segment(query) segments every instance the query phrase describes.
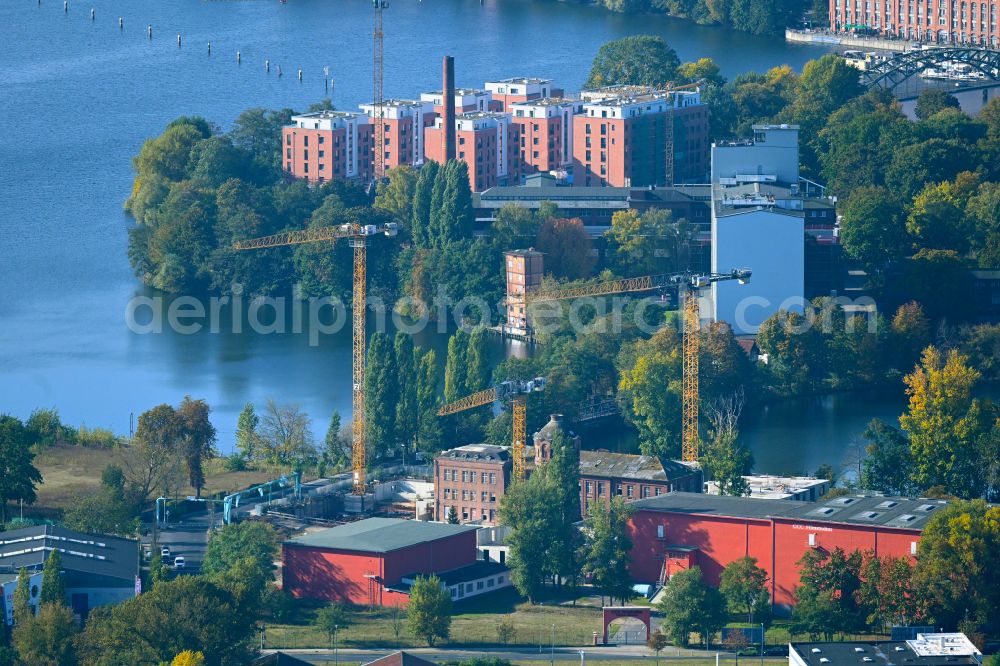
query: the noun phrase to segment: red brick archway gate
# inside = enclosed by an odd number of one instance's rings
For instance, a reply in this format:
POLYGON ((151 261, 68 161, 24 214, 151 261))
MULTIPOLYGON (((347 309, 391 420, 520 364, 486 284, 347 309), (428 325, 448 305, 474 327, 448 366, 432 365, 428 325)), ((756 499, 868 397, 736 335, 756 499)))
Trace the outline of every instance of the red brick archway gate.
POLYGON ((603 643, 608 644, 608 630, 609 626, 614 620, 622 618, 634 618, 640 620, 645 625, 647 632, 647 638, 651 632, 650 622, 651 620, 651 612, 649 607, 635 606, 608 606, 603 608, 603 643))

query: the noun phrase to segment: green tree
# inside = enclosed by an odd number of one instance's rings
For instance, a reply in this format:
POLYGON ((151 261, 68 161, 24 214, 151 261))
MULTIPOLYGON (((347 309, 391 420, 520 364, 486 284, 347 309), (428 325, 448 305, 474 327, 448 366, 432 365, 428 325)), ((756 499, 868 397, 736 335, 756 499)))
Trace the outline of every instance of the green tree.
POLYGON ((386 173, 388 180, 379 185, 374 205, 390 213, 394 219, 402 222, 405 227, 409 227, 411 222, 415 191, 419 173, 410 165, 399 165, 389 169, 386 173))
POLYGON ((384 332, 376 331, 371 337, 368 349, 367 358, 365 407, 367 426, 367 436, 371 453, 375 457, 388 457, 394 452, 397 444, 396 425, 396 410, 399 399, 399 387, 395 351, 389 338, 384 332))
POLYGON ((749 496, 750 492, 749 484, 743 475, 748 473, 751 463, 751 455, 738 441, 738 421, 742 411, 743 397, 741 393, 730 397, 717 399, 707 410, 707 416, 710 423, 710 438, 704 449, 704 453, 701 461, 705 469, 717 484, 721 495, 749 496))
POLYGON ((822 636, 827 642, 832 641, 836 630, 831 620, 839 611, 838 605, 833 592, 826 591, 812 594, 800 594, 797 598, 792 610, 792 630, 796 633, 807 633, 813 639, 822 636))
POLYGON ((204 400, 192 400, 189 396, 185 396, 177 411, 177 416, 180 421, 182 454, 187 471, 190 485, 194 488, 196 497, 200 497, 201 490, 205 482, 203 463, 215 455, 216 430, 209 420, 210 409, 204 400))
POLYGON ((471 387, 467 386, 468 372, 468 362, 469 334, 463 329, 459 329, 449 338, 446 363, 444 393, 444 398, 447 403, 453 402, 466 396, 473 390, 480 390, 480 387, 471 387))
POLYGON ((535 247, 545 254, 546 270, 557 277, 572 280, 588 278, 596 264, 596 256, 592 253, 593 247, 581 220, 577 218, 550 217, 541 223, 535 247))
POLYGON ((432 206, 432 194, 436 183, 440 165, 432 160, 427 160, 420 170, 414 188, 410 227, 412 238, 417 247, 428 247, 430 243, 430 222, 432 206))
POLYGON ((397 332, 394 342, 394 347, 398 397, 395 415, 397 438, 403 443, 404 451, 414 449, 418 439, 419 425, 418 402, 416 393, 417 375, 417 360, 412 337, 402 332, 397 332))
POLYGON ((924 528, 918 548, 918 557, 914 574, 914 585, 926 597, 931 615, 938 625, 948 630, 957 628, 959 622, 967 619, 982 623, 986 623, 1000 606, 1000 587, 996 583, 997 571, 1000 571, 1000 507, 991 506, 981 500, 953 501, 935 511, 924 528))
POLYGON ((877 557, 872 551, 864 554, 861 570, 861 585, 858 591, 858 600, 867 617, 868 623, 882 631, 894 625, 907 625, 919 622, 922 618, 918 601, 919 594, 913 585, 913 566, 908 558, 877 557))
POLYGON ((573 441, 561 428, 552 433, 552 457, 541 470, 548 478, 553 486, 555 503, 550 509, 554 514, 554 530, 550 534, 550 554, 547 559, 551 566, 552 573, 574 585, 579 577, 580 565, 578 554, 581 545, 577 525, 580 520, 580 496, 579 453, 573 441))
POLYGON ((125 470, 129 483, 140 500, 146 500, 153 491, 160 491, 165 495, 172 487, 177 476, 177 467, 180 443, 182 435, 181 423, 174 408, 167 404, 161 404, 143 413, 139 416, 134 437, 125 460, 125 470))
POLYGON ((583 571, 591 576, 594 586, 601 591, 602 598, 606 595, 613 601, 617 598, 624 604, 633 596, 632 583, 628 568, 630 562, 632 543, 628 535, 628 522, 632 509, 621 496, 615 496, 608 505, 601 499, 591 504, 586 521, 588 532, 584 558, 583 571))
POLYGON ((678 427, 681 419, 681 377, 682 361, 679 337, 675 328, 667 327, 658 332, 649 340, 636 345, 634 358, 625 362, 618 388, 618 396, 623 405, 625 418, 638 429, 641 452, 645 455, 676 457, 680 452, 678 427))
POLYGON ((261 452, 266 459, 272 463, 291 466, 311 460, 315 457, 315 450, 310 417, 295 404, 280 405, 269 397, 266 411, 260 425, 261 452))
POLYGON ((74 434, 71 429, 61 423, 57 409, 35 409, 24 424, 36 444, 43 447, 49 447, 64 443, 72 442, 74 434))
POLYGON ((326 433, 324 439, 324 447, 322 457, 327 465, 342 466, 348 464, 348 456, 346 448, 347 444, 341 436, 341 417, 338 411, 334 410, 326 433))
POLYGON ((713 636, 724 626, 726 621, 725 600, 719 591, 706 585, 702 580, 702 573, 700 567, 695 566, 672 575, 663 595, 656 608, 665 615, 660 629, 665 632, 676 645, 685 646, 689 644, 691 631, 698 631, 706 647, 713 636))
POLYGON ((336 632, 350 625, 351 619, 346 609, 342 604, 336 603, 332 603, 317 610, 313 623, 315 627, 327 635, 330 646, 333 647, 336 632))
POLYGON ((907 230, 916 238, 918 247, 941 249, 951 249, 961 254, 966 253, 974 230, 967 222, 965 210, 969 200, 979 185, 977 176, 973 174, 960 174, 957 180, 927 185, 914 199, 907 221, 907 230))
POLYGON ((905 256, 910 245, 902 213, 902 208, 885 187, 860 187, 852 193, 843 210, 841 222, 841 241, 846 252, 859 261, 870 271, 880 271, 888 264, 905 256))
POLYGON ((27 569, 23 567, 19 569, 13 597, 12 614, 15 624, 26 622, 33 614, 30 603, 31 603, 30 574, 27 569))
POLYGON ((519 593, 533 603, 537 603, 546 575, 552 567, 552 563, 548 558, 551 544, 550 537, 557 530, 556 515, 551 509, 558 501, 557 491, 553 483, 543 474, 534 474, 526 480, 515 484, 509 488, 501 499, 500 510, 500 522, 511 528, 508 538, 509 549, 507 563, 511 571, 511 581, 519 593))
POLYGON ((743 557, 727 564, 721 573, 719 590, 725 598, 733 612, 746 612, 748 619, 748 623, 753 625, 753 610, 769 600, 769 593, 767 588, 768 578, 767 572, 758 566, 756 558, 748 557, 743 557))
POLYGON ((901 427, 908 434, 913 462, 913 480, 919 488, 941 486, 956 496, 968 498, 981 496, 984 482, 980 459, 979 439, 985 429, 983 410, 979 401, 972 398, 972 390, 980 376, 979 372, 967 365, 967 358, 952 350, 945 354, 933 346, 924 351, 920 365, 904 379, 909 400, 908 410, 900 418, 901 427))
POLYGON ((415 390, 419 423, 417 449, 427 453, 435 452, 441 448, 443 435, 441 424, 437 415, 437 410, 440 403, 438 395, 438 377, 436 355, 433 349, 425 352, 418 348, 414 352, 417 367, 415 390))
POLYGON ((163 562, 162 555, 159 549, 154 549, 151 557, 149 569, 147 590, 151 589, 157 585, 170 579, 170 567, 163 562))
POLYGON ((862 470, 860 480, 861 488, 884 493, 888 495, 909 496, 914 494, 918 491, 910 479, 914 469, 910 442, 906 436, 895 428, 875 418, 868 425, 863 435, 867 443, 865 448, 866 456, 862 462, 862 470))
POLYGON ((921 352, 931 343, 930 324, 921 305, 914 300, 899 306, 891 321, 890 340, 891 351, 890 359, 896 369, 910 369, 919 360, 921 352))
POLYGON ((656 663, 658 665, 659 655, 662 650, 666 648, 669 643, 669 639, 667 635, 663 633, 659 628, 657 631, 650 633, 646 641, 647 648, 655 653, 656 663))
POLYGON ((681 64, 677 70, 677 74, 680 80, 686 82, 695 82, 705 80, 709 85, 716 86, 721 86, 725 84, 725 78, 721 76, 721 71, 719 65, 715 63, 713 59, 706 57, 702 57, 695 61, 681 64))
POLYGON ((239 417, 236 422, 236 448, 246 460, 251 461, 256 459, 260 442, 257 428, 260 424, 260 420, 251 401, 244 405, 239 417))
POLYGON ((262 598, 273 578, 274 562, 277 555, 277 535, 267 523, 253 521, 230 524, 213 532, 209 540, 202 566, 202 572, 219 585, 230 591, 237 600, 249 602, 252 609, 262 598))
POLYGON ((114 606, 97 608, 92 611, 78 643, 79 661, 84 666, 108 666, 120 664, 157 664, 170 661, 184 650, 196 649, 204 654, 206 663, 221 666, 239 666, 250 662, 253 652, 252 638, 256 630, 254 613, 238 607, 230 593, 212 582, 196 576, 183 576, 158 584, 150 591, 114 606))
POLYGON ((946 109, 961 109, 960 104, 955 96, 948 92, 943 90, 931 89, 926 89, 919 94, 915 107, 915 115, 920 120, 927 120, 939 112, 946 109))
POLYGON ((257 167, 268 171, 273 179, 281 170, 282 155, 281 148, 282 128, 291 124, 291 117, 294 113, 292 109, 270 110, 258 107, 245 110, 237 118, 229 135, 234 145, 249 154, 257 167))
POLYGON ((864 623, 857 600, 857 595, 860 585, 860 573, 862 558, 860 551, 847 553, 839 546, 830 551, 811 549, 799 560, 801 585, 796 590, 797 605, 805 602, 807 610, 815 607, 824 608, 827 612, 826 627, 829 632, 856 633, 864 623), (833 600, 833 608, 828 608, 827 599, 833 600))
POLYGON ((42 475, 33 464, 35 455, 30 449, 34 442, 30 433, 16 416, 0 415, 0 525, 8 520, 7 504, 11 501, 21 501, 32 505, 36 498, 35 486, 42 482, 42 475))
POLYGON ((62 576, 62 561, 58 550, 52 550, 47 558, 43 567, 43 573, 39 604, 66 604, 66 592, 62 576))
POLYGON ((676 79, 678 66, 680 62, 675 51, 660 37, 649 35, 635 35, 605 43, 599 50, 594 60, 584 88, 595 88, 614 85, 639 85, 662 86, 676 79))
POLYGON ((1000 265, 1000 183, 986 182, 980 185, 978 190, 968 201, 965 211, 970 225, 974 230, 971 244, 980 268, 989 268, 1000 265))
POLYGON ((447 640, 450 634, 452 603, 448 591, 437 576, 432 575, 428 577, 418 576, 411 587, 409 602, 407 608, 407 625, 411 634, 424 640, 432 648, 438 639, 447 640))
POLYGON ((912 300, 919 302, 930 320, 935 321, 945 318, 952 321, 965 321, 972 315, 974 304, 970 297, 972 290, 972 282, 966 261, 954 250, 925 249, 920 250, 905 264, 903 272, 896 284, 896 292, 888 295, 897 302, 912 300))
POLYGON ((65 604, 61 603, 44 603, 40 606, 38 614, 15 626, 12 635, 12 643, 18 654, 21 663, 33 666, 73 666, 77 663, 74 642, 78 631, 77 624, 72 611, 65 604))

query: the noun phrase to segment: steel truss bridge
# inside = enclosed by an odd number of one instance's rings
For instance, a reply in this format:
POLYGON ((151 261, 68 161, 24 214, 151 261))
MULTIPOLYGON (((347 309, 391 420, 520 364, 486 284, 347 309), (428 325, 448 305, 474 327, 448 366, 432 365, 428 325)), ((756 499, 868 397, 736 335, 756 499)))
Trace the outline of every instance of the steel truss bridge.
POLYGON ((922 71, 947 62, 953 62, 965 64, 977 71, 983 73, 988 81, 1000 81, 1000 51, 977 47, 942 46, 894 54, 887 59, 872 66, 861 74, 861 83, 870 89, 879 89, 892 90, 908 79, 922 71))

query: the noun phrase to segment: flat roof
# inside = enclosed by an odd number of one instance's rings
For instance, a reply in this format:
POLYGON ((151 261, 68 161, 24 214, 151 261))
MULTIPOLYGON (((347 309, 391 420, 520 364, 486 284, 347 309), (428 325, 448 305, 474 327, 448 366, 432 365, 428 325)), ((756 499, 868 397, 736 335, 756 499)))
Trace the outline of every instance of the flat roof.
POLYGON ((40 525, 0 533, 0 571, 9 572, 25 567, 32 569, 40 569, 53 549, 59 549, 62 560, 63 570, 83 573, 133 582, 138 572, 138 541, 114 536, 83 533, 52 525, 40 525))
POLYGON ((581 100, 571 98, 559 97, 548 97, 540 99, 524 101, 522 102, 514 102, 510 105, 512 108, 517 107, 554 106, 581 103, 581 100))
POLYGON ((436 456, 437 460, 461 460, 502 464, 510 458, 510 451, 508 447, 485 444, 471 444, 454 448, 443 452, 436 456))
MULTIPOLYGON (((803 662, 809 666, 864 666, 868 664, 875 666, 960 666, 964 664, 972 665, 980 663, 973 655, 979 652, 928 654, 913 646, 921 643, 917 641, 896 641, 874 642, 853 641, 839 642, 795 642, 790 644, 790 648, 795 651, 803 662)), ((921 637, 932 638, 939 635, 920 634, 921 637)))
POLYGON ((483 201, 497 200, 501 201, 532 200, 549 201, 566 200, 581 201, 592 200, 599 201, 618 200, 625 202, 629 199, 630 188, 544 185, 538 186, 518 185, 520 186, 499 186, 490 188, 478 194, 478 200, 483 201))
POLYGON ((812 522, 866 525, 920 531, 935 512, 948 504, 947 500, 857 495, 852 495, 814 502, 738 497, 681 492, 672 492, 661 496, 639 500, 633 503, 636 509, 674 513, 721 516, 739 518, 797 520, 812 522))
POLYGON ((290 545, 378 553, 386 553, 449 537, 462 533, 476 531, 474 526, 391 518, 369 518, 289 539, 285 544, 290 545))
POLYGON ((547 84, 552 82, 552 79, 548 79, 527 77, 514 77, 510 78, 494 81, 488 81, 487 84, 494 83, 521 84, 527 85, 530 84, 547 84))

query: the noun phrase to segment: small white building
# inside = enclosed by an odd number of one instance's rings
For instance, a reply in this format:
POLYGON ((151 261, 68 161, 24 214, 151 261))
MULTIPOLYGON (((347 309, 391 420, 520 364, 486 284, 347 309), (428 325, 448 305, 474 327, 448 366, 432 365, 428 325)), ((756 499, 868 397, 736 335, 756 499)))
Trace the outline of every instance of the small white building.
MULTIPOLYGON (((829 480, 813 477, 783 477, 768 475, 744 475, 743 478, 749 485, 751 493, 748 497, 760 499, 785 499, 799 501, 817 501, 829 492, 830 484, 829 480)), ((714 480, 705 482, 705 493, 719 495, 719 484, 714 480)))

